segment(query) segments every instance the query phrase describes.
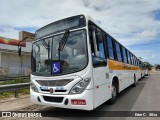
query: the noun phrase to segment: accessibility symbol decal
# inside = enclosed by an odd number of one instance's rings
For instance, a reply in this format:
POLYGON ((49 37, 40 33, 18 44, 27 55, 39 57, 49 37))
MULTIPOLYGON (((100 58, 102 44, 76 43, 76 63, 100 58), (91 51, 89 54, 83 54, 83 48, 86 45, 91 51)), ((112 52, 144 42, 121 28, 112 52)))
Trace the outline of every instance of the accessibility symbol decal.
POLYGON ((52 63, 52 74, 59 74, 60 72, 60 62, 56 62, 52 63))

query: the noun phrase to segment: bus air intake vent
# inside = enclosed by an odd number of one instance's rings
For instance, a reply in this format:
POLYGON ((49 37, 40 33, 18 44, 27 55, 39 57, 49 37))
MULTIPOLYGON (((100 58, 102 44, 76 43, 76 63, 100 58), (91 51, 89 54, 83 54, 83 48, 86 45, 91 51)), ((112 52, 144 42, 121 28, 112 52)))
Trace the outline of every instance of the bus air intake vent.
POLYGON ((35 80, 42 86, 65 86, 66 85, 74 79, 64 79, 62 80, 35 80))
POLYGON ((43 96, 44 100, 48 102, 49 102, 62 103, 64 97, 53 97, 47 96, 43 96))

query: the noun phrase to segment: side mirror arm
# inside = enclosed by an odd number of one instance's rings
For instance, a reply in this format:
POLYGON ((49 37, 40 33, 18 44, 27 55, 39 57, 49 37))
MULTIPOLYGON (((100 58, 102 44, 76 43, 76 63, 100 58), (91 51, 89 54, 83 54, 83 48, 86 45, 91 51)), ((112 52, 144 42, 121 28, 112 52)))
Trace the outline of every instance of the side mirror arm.
POLYGON ((18 53, 20 57, 21 55, 21 50, 22 46, 19 44, 24 41, 29 37, 24 38, 23 40, 19 41, 18 46, 18 53))

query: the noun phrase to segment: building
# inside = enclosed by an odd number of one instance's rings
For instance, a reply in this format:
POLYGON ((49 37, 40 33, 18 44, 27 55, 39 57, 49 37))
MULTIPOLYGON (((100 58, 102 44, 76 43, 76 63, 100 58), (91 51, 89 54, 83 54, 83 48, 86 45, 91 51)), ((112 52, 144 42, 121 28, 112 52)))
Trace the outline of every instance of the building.
POLYGON ((8 38, 0 37, 0 76, 10 76, 29 75, 31 66, 31 44, 33 43, 28 42, 24 42, 20 44, 22 47, 22 53, 20 57, 18 54, 18 48, 19 40, 12 39, 8 38))

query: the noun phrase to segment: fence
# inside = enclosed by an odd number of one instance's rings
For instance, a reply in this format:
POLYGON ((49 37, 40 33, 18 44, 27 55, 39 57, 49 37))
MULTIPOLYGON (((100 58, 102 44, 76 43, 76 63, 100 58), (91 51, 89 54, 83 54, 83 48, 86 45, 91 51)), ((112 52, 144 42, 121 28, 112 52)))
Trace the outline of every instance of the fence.
MULTIPOLYGON (((30 84, 30 82, 26 82, 28 83, 20 83, 14 84, 0 85, 0 92, 3 92, 14 91, 16 99, 18 96, 18 90, 22 89, 29 88, 30 84)), ((4 81, 8 81, 6 80, 10 81, 15 80, 16 77, 7 77, 5 78, 0 78, 0 82, 4 81)), ((19 77, 17 78, 25 79, 29 79, 29 77, 19 77)))
POLYGON ((17 99, 18 95, 18 90, 22 89, 29 88, 30 84, 31 83, 19 83, 17 84, 4 85, 0 85, 0 92, 4 92, 13 91, 15 92, 15 96, 17 99))

